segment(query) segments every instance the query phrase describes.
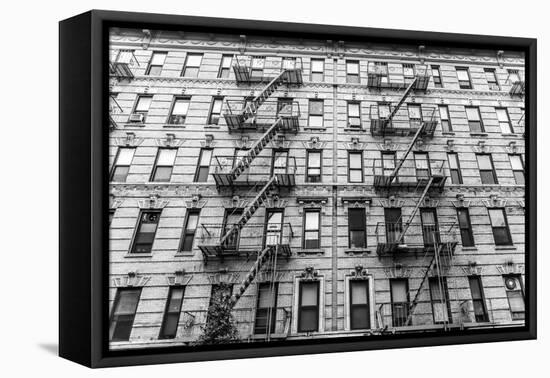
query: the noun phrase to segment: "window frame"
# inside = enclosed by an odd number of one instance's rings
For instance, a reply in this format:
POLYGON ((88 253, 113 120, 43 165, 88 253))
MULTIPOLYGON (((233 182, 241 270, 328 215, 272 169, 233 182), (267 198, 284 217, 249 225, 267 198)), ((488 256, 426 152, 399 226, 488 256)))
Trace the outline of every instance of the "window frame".
POLYGON ((457 66, 459 67, 455 67, 456 75, 460 89, 473 89, 473 85, 470 73, 469 67, 457 66), (468 77, 468 81, 467 85, 464 84, 465 80, 460 80, 459 74, 459 70, 465 72, 468 77))
POLYGON ((366 212, 365 208, 357 207, 359 208, 348 208, 348 248, 353 248, 362 249, 367 248, 367 227, 366 212), (356 227, 352 227, 350 221, 352 212, 362 212, 361 216, 363 223, 364 227, 362 228, 356 227), (362 240, 363 244, 362 246, 352 246, 352 232, 363 232, 362 240))
POLYGON ((360 70, 360 62, 359 60, 351 59, 352 60, 347 60, 345 61, 346 71, 346 83, 356 84, 360 84, 361 83, 360 70), (349 65, 351 65, 352 64, 356 64, 357 66, 357 73, 350 73, 349 70, 349 65))
POLYGON ((254 335, 263 335, 274 334, 276 330, 277 318, 277 309, 279 286, 279 282, 275 281, 266 281, 264 282, 260 282, 258 286, 256 302, 254 321, 254 326, 253 331, 254 335), (268 307, 260 307, 261 297, 261 287, 266 285, 270 285, 270 290, 272 284, 274 288, 272 306, 268 307), (267 310, 266 320, 270 320, 271 324, 266 321, 266 325, 264 328, 264 332, 257 332, 262 329, 258 324, 259 312, 263 310, 267 310), (271 314, 268 313, 271 311, 271 314))
POLYGON ((184 125, 187 119, 187 116, 191 102, 191 97, 189 96, 174 96, 170 109, 169 114, 166 124, 172 126, 184 125), (173 113, 175 108, 178 101, 185 101, 188 103, 187 108, 185 115, 174 115, 173 113), (183 117, 183 122, 174 122, 172 121, 174 117, 183 117))
POLYGON ((182 234, 179 247, 177 252, 184 253, 188 253, 193 251, 193 246, 195 241, 196 233, 199 225, 201 209, 196 209, 187 209, 185 216, 185 219, 183 225, 182 234), (196 215, 197 221, 195 229, 191 233, 188 228, 189 224, 189 218, 196 215), (190 249, 185 249, 186 241, 189 236, 191 239, 190 245, 190 249))
POLYGON ((325 59, 323 58, 311 58, 310 63, 310 81, 313 82, 324 82, 325 76, 325 59), (322 71, 313 71, 313 61, 322 63, 322 71), (318 80, 314 79, 314 74, 320 75, 321 76, 320 80, 318 80))
POLYGON ((484 185, 498 185, 499 183, 494 164, 492 157, 492 154, 488 153, 476 153, 476 160, 480 174, 481 184, 484 185), (479 157, 482 156, 487 156, 489 157, 489 161, 491 165, 491 169, 481 169, 480 164, 479 157), (491 172, 493 178, 493 182, 484 182, 484 176, 482 172, 486 173, 491 172))
POLYGON ((361 101, 353 100, 348 100, 346 106, 347 104, 347 127, 351 129, 361 130, 362 128, 362 122, 361 101), (358 110, 358 116, 350 116, 350 105, 354 105, 357 106, 358 110), (358 126, 352 125, 350 121, 350 119, 357 119, 358 121, 358 126))
POLYGON ((223 109, 223 105, 224 97, 222 96, 213 96, 212 99, 209 110, 207 121, 207 125, 219 125, 219 122, 222 117, 223 109), (220 106, 219 113, 218 112, 214 112, 215 105, 218 100, 220 102, 220 106), (214 123, 214 118, 212 117, 217 117, 217 118, 214 123))
POLYGON ((406 326, 407 320, 410 314, 410 295, 409 278, 392 278, 388 281, 390 281, 390 302, 391 306, 392 326, 397 327, 406 326), (404 282, 405 286, 406 302, 395 302, 394 299, 393 286, 394 282, 404 282), (395 309, 396 305, 404 305, 406 316, 404 317, 397 317, 395 309))
POLYGON ((503 274, 504 286, 509 306, 510 313, 511 315, 512 321, 519 320, 525 320, 526 311, 525 304, 525 295, 523 282, 520 274, 503 274), (509 292, 519 292, 523 302, 524 311, 522 312, 523 316, 517 317, 512 310, 512 306, 510 301, 510 297, 509 292), (513 289, 509 289, 506 284, 506 279, 515 279, 519 284, 519 288, 513 289))
POLYGON ((198 77, 200 72, 200 68, 202 64, 202 61, 204 57, 204 53, 187 53, 185 59, 183 67, 181 73, 180 77, 192 78, 196 78, 198 77), (200 56, 200 61, 198 65, 199 66, 189 66, 189 58, 192 56, 200 56), (197 70, 196 75, 192 76, 187 75, 187 70, 190 68, 196 68, 197 70))
POLYGON ((120 146, 117 151, 117 153, 113 162, 109 176, 109 181, 114 183, 113 179, 115 175, 116 169, 120 167, 128 167, 128 171, 125 174, 124 181, 115 181, 118 182, 126 182, 134 157, 135 157, 136 147, 132 147, 120 146), (132 159, 131 157, 130 162, 128 165, 124 164, 117 164, 122 149, 133 150, 132 155, 132 159))
POLYGON ((298 312, 297 331, 298 333, 302 333, 319 332, 319 328, 320 322, 319 323, 320 311, 320 290, 321 280, 300 280, 299 283, 298 308, 297 314, 298 312), (314 284, 316 287, 316 299, 317 297, 316 305, 302 305, 303 293, 303 286, 310 284, 314 284), (302 312, 304 308, 308 309, 315 309, 316 316, 315 317, 315 326, 310 329, 304 329, 303 327, 302 312))
POLYGON ((450 176, 452 184, 462 185, 463 183, 463 179, 460 166, 459 156, 457 152, 448 152, 447 155, 447 159, 449 167, 450 176), (456 168, 452 168, 451 165, 451 156, 454 156, 455 161, 456 165, 456 168), (453 178, 453 171, 455 171, 457 178, 457 183, 453 178))
POLYGON ((482 323, 489 322, 489 317, 487 309, 485 296, 484 293, 484 289, 481 276, 479 275, 469 275, 468 278, 470 293, 472 300, 473 309, 474 317, 476 323, 482 323), (483 311, 482 318, 478 318, 478 315, 476 313, 476 307, 474 304, 475 300, 481 303, 483 311), (480 294, 480 298, 474 298, 472 287, 472 282, 475 281, 478 285, 479 290, 480 294))
POLYGON ((308 127, 313 128, 323 128, 324 126, 324 99, 309 99, 308 102, 308 127), (314 103, 320 103, 321 105, 321 110, 320 114, 316 113, 312 113, 312 104, 314 103), (316 117, 321 117, 321 125, 317 126, 318 125, 312 126, 311 121, 311 116, 316 117))
POLYGON ((153 251, 153 247, 158 230, 162 211, 161 209, 140 209, 136 225, 134 228, 134 231, 128 254, 133 255, 140 256, 147 255, 151 255, 153 251), (136 252, 135 250, 137 247, 137 240, 141 231, 142 221, 142 216, 149 213, 158 215, 158 221, 157 219, 155 230, 153 234, 151 243, 149 248, 150 248, 148 252, 136 252))
POLYGON ((171 285, 169 289, 164 311, 163 314, 163 318, 159 332, 158 339, 162 340, 165 339, 175 339, 177 336, 177 331, 179 327, 179 320, 181 316, 181 311, 184 299, 185 293, 185 286, 181 285, 171 285), (170 311, 170 305, 172 300, 173 292, 180 289, 182 293, 178 311, 170 311), (177 314, 176 326, 174 332, 167 334, 166 329, 168 322, 168 317, 177 314))
POLYGON ((209 179, 210 172, 209 172, 213 155, 213 151, 214 149, 210 147, 204 147, 200 149, 200 150, 193 182, 208 182, 208 177, 209 179), (204 151, 210 151, 210 159, 208 163, 208 165, 201 165, 203 155, 204 151), (207 168, 207 171, 205 180, 203 180, 199 181, 201 170, 201 169, 206 168, 207 168))
POLYGON ((162 70, 166 60, 168 53, 169 52, 163 51, 153 51, 146 70, 145 75, 148 76, 161 76, 162 70), (156 54, 163 55, 164 55, 164 59, 162 65, 154 64, 153 65, 153 61, 156 54), (153 67, 160 67, 160 73, 151 75, 151 71, 153 67))
POLYGON ((349 304, 349 330, 371 329, 372 326, 371 321, 371 288, 370 279, 363 279, 351 278, 348 280, 349 284, 349 298, 348 296, 349 304), (366 303, 362 304, 354 304, 353 299, 353 285, 360 283, 366 285, 366 303), (355 309, 366 309, 367 317, 367 327, 358 327, 354 326, 354 318, 353 313, 355 309))
POLYGON ((364 164, 363 151, 359 150, 348 150, 348 183, 363 183, 364 181, 364 164), (361 168, 351 168, 351 156, 353 155, 359 155, 361 164, 361 168), (351 172, 354 171, 360 171, 361 173, 360 178, 362 179, 359 181, 352 181, 351 178, 351 172))
POLYGON ((457 221, 461 237, 461 242, 463 247, 475 247, 475 242, 471 219, 468 207, 457 207, 457 221), (460 220, 461 220, 460 213, 462 211, 466 218, 464 218, 468 223, 467 227, 464 227, 460 220), (465 239, 467 242, 466 244, 464 243, 465 239))
POLYGON ((489 220, 491 227, 492 231, 495 245, 498 246, 512 246, 513 242, 510 230, 506 212, 505 207, 491 207, 487 209, 488 211, 489 220), (503 226, 493 226, 493 219, 491 216, 491 211, 500 211, 505 225, 503 226), (504 241, 500 240, 496 233, 495 234, 495 229, 499 230, 503 230, 506 238, 504 241))
POLYGON ((448 286, 447 277, 443 276, 434 276, 428 278, 428 283, 430 298, 430 302, 432 310, 432 313, 434 324, 452 324, 453 320, 449 293, 448 286), (437 281, 438 290, 440 289, 439 284, 440 278, 442 282, 442 287, 440 288, 444 291, 441 293, 444 297, 447 316, 447 321, 436 321, 436 313, 435 309, 434 304, 442 302, 438 299, 434 299, 432 288, 432 282, 437 281))
POLYGON ((157 153, 153 167, 149 181, 152 182, 170 182, 174 167, 176 158, 177 158, 178 148, 170 147, 160 147, 157 149, 157 153), (160 165, 158 164, 161 153, 167 150, 175 150, 175 153, 172 165, 168 166, 169 165, 160 165), (170 167, 170 174, 168 179, 166 180, 159 180, 155 177, 159 168, 167 168, 170 167))
POLYGON ((133 328, 133 324, 135 320, 135 318, 140 301, 142 292, 142 287, 118 287, 116 293, 111 312, 109 319, 109 342, 125 341, 129 341, 130 339, 133 328), (136 305, 133 314, 125 316, 131 316, 130 326, 127 338, 121 338, 113 339, 114 334, 119 321, 117 317, 121 315, 116 315, 116 310, 120 302, 121 298, 121 292, 126 291, 130 292, 134 291, 138 292, 137 297, 136 305))
POLYGON ((495 68, 484 68, 484 72, 488 85, 490 91, 500 91, 501 87, 498 81, 495 68), (490 73, 492 73, 492 77, 495 81, 490 81, 488 75, 490 73))
POLYGON ((234 54, 222 54, 219 69, 217 74, 217 78, 224 78, 226 79, 230 77, 232 64, 233 64, 234 54), (224 62, 225 58, 229 58, 230 59, 228 67, 224 67, 224 62), (227 74, 224 73, 227 72, 227 74))
POLYGON ((485 133, 485 128, 484 124, 479 107, 480 106, 465 106, 465 109, 466 117, 470 131, 470 133, 485 133), (468 109, 476 110, 478 118, 478 120, 470 120, 470 119, 468 115, 468 109), (477 122, 479 122, 479 130, 475 130, 476 126, 477 126, 477 122))
POLYGON ((433 81, 434 83, 434 87, 439 88, 443 88, 443 82, 441 74, 440 65, 431 65, 430 67, 432 74, 433 81), (437 72, 437 75, 434 75, 434 70, 438 71, 437 72), (436 77, 438 78, 439 82, 436 81, 436 77))
POLYGON ((452 122, 451 119, 448 105, 443 104, 439 104, 441 105, 438 105, 438 111, 440 116, 440 120, 442 132, 453 132, 452 122), (445 109, 446 115, 446 120, 442 115, 441 109, 445 109), (445 121, 447 124, 446 129, 443 127, 445 121))
POLYGON ((498 124, 499 122, 499 127, 502 134, 514 134, 514 129, 511 121, 510 118, 508 110, 506 107, 495 107, 495 112, 497 119, 498 124), (499 111, 503 111, 506 117, 506 121, 501 121, 499 118, 499 111), (508 131, 506 132, 504 131, 502 126, 503 124, 507 125, 508 131))
POLYGON ((306 152, 306 165, 305 178, 305 182, 312 183, 318 183, 322 182, 322 170, 323 172, 322 165, 323 167, 322 160, 322 150, 320 149, 307 149, 306 152), (313 154, 319 154, 319 175, 312 175, 310 173, 310 168, 313 169, 317 169, 317 167, 311 167, 310 164, 310 154, 313 154), (318 180, 312 180, 312 177, 316 177, 318 176, 318 180))
POLYGON ((510 153, 512 154, 508 154, 511 166, 515 181, 517 185, 525 185, 525 166, 523 160, 522 155, 517 153, 510 153), (512 157, 516 157, 521 165, 522 169, 521 170, 517 169, 514 169, 514 164, 512 161, 512 157), (517 174, 520 173, 521 175, 521 181, 523 182, 518 182, 518 179, 517 174))
POLYGON ((308 250, 316 250, 321 248, 321 209, 315 208, 308 208, 304 209, 303 216, 303 231, 302 244, 302 248, 308 250), (307 229, 307 214, 317 214, 317 229, 307 229), (316 246, 307 246, 307 240, 315 240, 313 239, 307 239, 305 234, 311 232, 316 232, 316 246))

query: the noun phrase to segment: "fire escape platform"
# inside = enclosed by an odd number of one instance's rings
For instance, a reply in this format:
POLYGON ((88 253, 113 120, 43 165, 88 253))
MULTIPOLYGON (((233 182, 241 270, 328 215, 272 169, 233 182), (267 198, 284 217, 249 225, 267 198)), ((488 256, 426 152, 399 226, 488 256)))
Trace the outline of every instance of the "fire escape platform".
MULTIPOLYGON (((379 242, 376 251, 379 256, 408 257, 412 256, 416 257, 433 254, 435 251, 434 245, 416 244, 408 244, 406 243, 398 244, 390 242, 379 242)), ((451 241, 443 244, 441 252, 452 256, 458 244, 458 241, 451 241)))
POLYGON ((510 91, 509 90, 510 95, 521 95, 525 94, 525 82, 523 81, 515 81, 512 85, 510 91))
MULTIPOLYGON (((392 177, 388 175, 378 175, 374 174, 374 187, 377 189, 391 189, 406 190, 410 191, 427 185, 429 181, 429 177, 415 178, 411 179, 409 176, 403 180, 399 180, 399 176, 392 180, 392 177)), ((448 177, 438 174, 434 174, 430 176, 434 179, 429 189, 434 190, 443 191, 447 178, 448 177)))
MULTIPOLYGON (((208 261, 216 259, 223 259, 227 257, 240 258, 246 258, 247 260, 254 257, 262 248, 255 247, 245 247, 231 248, 223 247, 218 244, 214 244, 208 245, 204 244, 198 246, 204 256, 208 261)), ((292 254, 291 245, 282 243, 272 247, 277 251, 277 256, 288 259, 292 254)))

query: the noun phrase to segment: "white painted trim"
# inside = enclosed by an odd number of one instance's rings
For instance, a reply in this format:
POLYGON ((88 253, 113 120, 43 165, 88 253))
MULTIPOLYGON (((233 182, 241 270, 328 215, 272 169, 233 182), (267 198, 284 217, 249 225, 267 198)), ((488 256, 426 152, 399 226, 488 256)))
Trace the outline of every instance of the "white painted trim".
POLYGON ((374 292, 374 276, 369 274, 365 277, 360 277, 358 278, 354 276, 348 275, 345 277, 344 300, 344 330, 349 331, 351 330, 350 309, 350 280, 356 279, 359 280, 364 280, 368 281, 369 297, 369 301, 370 323, 371 329, 375 328, 376 322, 375 310, 376 306, 374 292))

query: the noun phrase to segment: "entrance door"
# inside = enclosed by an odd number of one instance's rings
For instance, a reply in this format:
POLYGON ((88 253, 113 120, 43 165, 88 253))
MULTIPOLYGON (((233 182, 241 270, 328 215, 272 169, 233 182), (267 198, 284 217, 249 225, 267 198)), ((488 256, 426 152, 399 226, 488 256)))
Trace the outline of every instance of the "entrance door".
POLYGON ((394 243, 398 241, 403 229, 402 223, 401 210, 400 208, 384 208, 385 217, 386 239, 387 243, 394 243))
POLYGON ((281 243, 282 233, 283 212, 279 210, 268 210, 266 217, 266 222, 265 241, 264 246, 275 246, 281 243))

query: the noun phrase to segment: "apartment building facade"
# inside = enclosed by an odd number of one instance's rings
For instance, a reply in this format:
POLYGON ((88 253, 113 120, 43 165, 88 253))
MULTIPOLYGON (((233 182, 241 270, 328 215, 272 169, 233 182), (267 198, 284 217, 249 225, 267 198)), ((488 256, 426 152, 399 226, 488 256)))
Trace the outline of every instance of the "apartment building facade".
POLYGON ((425 46, 396 46, 343 41, 325 41, 146 30, 112 29, 110 37, 110 251, 110 346, 118 349, 193 344, 201 334, 213 296, 232 295, 234 317, 242 342, 402 333, 519 326, 524 324, 525 199, 524 84, 524 56, 508 51, 442 49, 425 46))

